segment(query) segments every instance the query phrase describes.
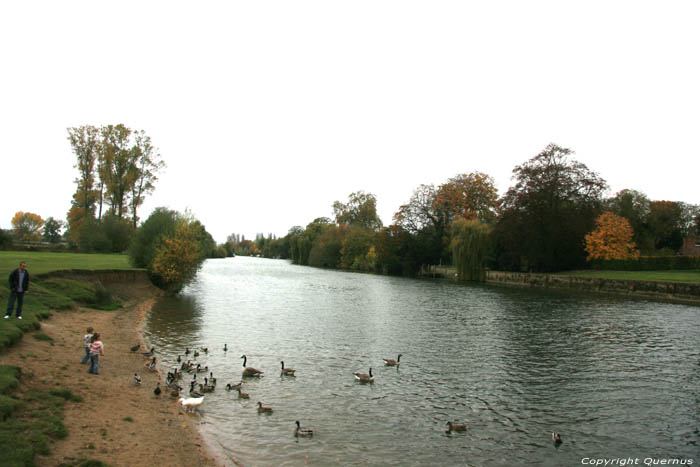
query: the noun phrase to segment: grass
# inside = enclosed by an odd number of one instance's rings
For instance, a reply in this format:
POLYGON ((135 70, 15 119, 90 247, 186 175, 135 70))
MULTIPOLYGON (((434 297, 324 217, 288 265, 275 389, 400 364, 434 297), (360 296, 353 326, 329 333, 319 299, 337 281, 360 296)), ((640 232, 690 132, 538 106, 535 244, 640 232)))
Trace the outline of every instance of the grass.
POLYGON ((131 269, 127 255, 119 254, 95 254, 73 253, 32 252, 26 251, 0 251, 0 277, 7 277, 11 271, 18 267, 20 261, 25 261, 30 274, 35 275, 61 270, 80 269, 86 270, 131 269))
POLYGON ((560 275, 588 278, 610 279, 619 280, 633 280, 657 282, 700 283, 700 270, 678 270, 648 271, 618 271, 596 270, 577 270, 558 273, 560 275))
POLYGON ((33 337, 37 340, 49 342, 52 346, 53 344, 53 338, 44 333, 38 332, 37 332, 33 334, 33 337))

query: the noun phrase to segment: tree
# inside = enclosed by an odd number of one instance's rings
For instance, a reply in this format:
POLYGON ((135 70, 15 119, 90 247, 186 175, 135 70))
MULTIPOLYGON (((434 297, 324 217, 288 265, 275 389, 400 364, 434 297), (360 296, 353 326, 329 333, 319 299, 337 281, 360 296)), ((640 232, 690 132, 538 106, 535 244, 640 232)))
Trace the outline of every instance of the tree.
POLYGON ((452 235, 451 246, 453 253, 453 263, 456 267, 458 272, 458 277, 460 281, 476 281, 481 282, 485 281, 485 272, 486 256, 488 249, 489 236, 491 228, 486 224, 475 218, 471 219, 467 219, 460 217, 453 222, 452 229, 452 235))
POLYGON ((600 176, 572 158, 573 151, 551 143, 539 154, 522 165, 516 166, 513 171, 516 182, 502 198, 498 222, 494 231, 498 267, 505 269, 526 270, 549 272, 579 267, 585 263, 584 236, 593 229, 594 222, 601 209, 602 196, 607 184, 600 176))
POLYGON ((61 239, 61 230, 63 226, 63 222, 59 220, 55 220, 52 216, 46 219, 43 230, 42 240, 49 243, 56 244, 60 243, 61 239))
POLYGON ((410 275, 409 271, 418 271, 423 264, 438 264, 443 259, 448 260, 450 254, 445 250, 449 242, 447 221, 450 214, 444 210, 444 204, 436 202, 437 196, 437 191, 433 185, 420 185, 413 193, 408 203, 401 206, 394 216, 395 225, 400 229, 402 242, 406 257, 402 262, 403 274, 410 275), (402 234, 408 234, 409 238, 402 234))
POLYGON ((667 250, 668 252, 675 253, 681 248, 683 241, 683 213, 680 203, 669 201, 655 201, 650 204, 650 210, 647 218, 647 222, 654 240, 654 245, 657 250, 667 250))
POLYGON ((435 203, 437 192, 433 185, 421 185, 415 189, 408 203, 400 206, 399 210, 394 215, 394 223, 406 231, 415 234, 424 229, 431 226, 436 228, 445 223, 442 214, 438 210, 435 203))
POLYGON ((343 203, 339 201, 333 202, 333 210, 335 219, 338 224, 362 227, 376 231, 382 228, 382 223, 376 211, 376 199, 375 195, 359 191, 350 194, 347 203, 343 203))
POLYGON ((146 196, 154 191, 158 173, 165 167, 165 163, 161 160, 159 155, 152 145, 150 137, 142 131, 134 131, 135 143, 131 150, 132 152, 132 164, 130 177, 134 180, 131 186, 130 209, 132 216, 133 227, 136 228, 138 220, 137 210, 143 202, 146 196))
POLYGON ((343 247, 343 241, 349 228, 345 225, 338 226, 332 225, 327 231, 321 234, 314 242, 310 251, 308 262, 310 266, 329 268, 339 268, 341 257, 341 251, 343 247))
POLYGON ((181 291, 184 286, 193 281, 203 261, 204 257, 199 240, 201 233, 199 226, 181 217, 178 221, 172 236, 164 237, 156 252, 152 263, 148 269, 154 280, 154 283, 168 292, 173 294, 181 291))
POLYGON ((625 218, 608 211, 599 216, 596 220, 596 229, 589 234, 585 236, 586 245, 585 250, 588 254, 587 260, 616 260, 635 259, 639 257, 639 253, 633 241, 633 237, 634 233, 629 221, 625 218))
POLYGON ((133 169, 135 153, 129 146, 131 130, 122 124, 108 126, 101 128, 102 141, 100 147, 100 157, 99 172, 107 199, 110 204, 110 212, 122 219, 127 202, 126 198, 135 180, 135 174, 133 169))
POLYGON ((439 187, 434 202, 438 210, 446 214, 445 222, 449 224, 453 220, 459 217, 466 219, 478 219, 482 222, 492 222, 495 216, 495 210, 498 205, 498 195, 493 178, 481 172, 474 172, 469 174, 460 174, 450 179, 439 187))
POLYGON ((650 211, 651 202, 645 194, 636 190, 625 189, 620 191, 613 197, 606 201, 607 209, 616 214, 623 217, 628 220, 634 233, 633 241, 641 251, 652 253, 655 249, 653 236, 646 221, 650 211))
POLYGON ((373 250, 375 232, 369 229, 362 227, 350 227, 343 240, 342 245, 340 262, 341 268, 348 269, 368 271, 374 269, 374 260, 370 261, 368 254, 372 249, 372 254, 376 260, 376 250, 373 250))
POLYGON ((78 127, 68 128, 68 136, 72 149, 76 156, 76 164, 73 166, 78 169, 79 177, 75 180, 77 187, 73 202, 75 207, 80 211, 80 216, 74 215, 74 219, 78 217, 82 218, 94 216, 97 193, 94 186, 95 182, 95 167, 98 156, 100 143, 99 140, 99 131, 95 126, 88 125, 78 127))
POLYGON ((41 240, 41 235, 40 231, 44 224, 44 220, 38 215, 33 213, 17 211, 11 221, 14 228, 16 238, 21 241, 28 242, 37 242, 41 240))
POLYGON ((134 233, 128 252, 132 266, 138 268, 147 268, 152 264, 155 253, 164 239, 174 235, 175 229, 181 215, 177 212, 163 207, 158 207, 153 211, 149 217, 134 233))

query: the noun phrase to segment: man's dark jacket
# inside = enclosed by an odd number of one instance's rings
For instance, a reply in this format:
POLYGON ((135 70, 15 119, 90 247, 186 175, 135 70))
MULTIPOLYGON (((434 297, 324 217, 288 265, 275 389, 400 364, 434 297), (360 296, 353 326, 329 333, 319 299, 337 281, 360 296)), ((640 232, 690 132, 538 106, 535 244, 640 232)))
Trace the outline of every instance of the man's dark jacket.
MULTIPOLYGON (((10 273, 9 280, 10 289, 13 293, 17 290, 19 283, 19 267, 10 273)), ((22 286, 23 293, 24 292, 28 291, 29 283, 29 273, 25 268, 22 286)))

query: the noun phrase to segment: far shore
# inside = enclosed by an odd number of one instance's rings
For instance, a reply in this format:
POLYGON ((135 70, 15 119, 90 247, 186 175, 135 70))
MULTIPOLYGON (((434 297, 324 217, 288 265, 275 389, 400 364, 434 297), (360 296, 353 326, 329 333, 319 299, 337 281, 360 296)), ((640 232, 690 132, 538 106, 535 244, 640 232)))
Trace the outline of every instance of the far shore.
POLYGON ((69 465, 77 459, 85 458, 101 461, 111 466, 226 466, 235 464, 208 447, 199 432, 200 416, 184 413, 166 390, 157 398, 153 391, 158 381, 165 386, 159 372, 149 372, 141 352, 147 346, 143 339, 143 330, 148 312, 161 293, 146 280, 117 282, 105 285, 124 301, 124 306, 116 311, 100 311, 83 308, 52 313, 52 317, 42 322, 40 332, 52 337, 52 342, 35 340, 29 332, 16 344, 0 355, 0 364, 17 366, 22 369, 19 392, 38 390, 59 386, 83 397, 83 402, 65 404, 64 422, 68 432, 68 437, 52 444, 50 456, 36 456, 36 465, 43 466, 69 465), (79 364, 83 353, 82 338, 88 325, 101 333, 106 355, 100 359, 100 375, 87 374, 87 365, 79 364), (144 380, 140 386, 134 384, 134 371, 144 380), (129 347, 141 343, 141 349, 133 353, 129 347))

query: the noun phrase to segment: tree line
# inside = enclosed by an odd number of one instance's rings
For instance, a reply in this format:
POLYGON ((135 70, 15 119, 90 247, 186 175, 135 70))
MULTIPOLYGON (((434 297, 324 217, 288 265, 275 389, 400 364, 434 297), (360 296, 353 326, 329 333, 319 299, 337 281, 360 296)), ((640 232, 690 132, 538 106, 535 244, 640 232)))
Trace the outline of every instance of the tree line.
MULTIPOLYGON (((427 265, 454 264, 463 280, 478 280, 483 277, 484 268, 512 271, 550 272, 583 268, 590 259, 620 259, 654 255, 677 255, 685 237, 700 235, 700 206, 681 202, 651 200, 641 191, 626 189, 606 198, 607 183, 601 176, 574 158, 574 151, 551 143, 534 157, 513 169, 513 185, 500 197, 492 177, 480 172, 456 175, 438 186, 428 184, 417 187, 406 203, 398 208, 390 225, 384 227, 376 211, 376 196, 360 191, 350 194, 346 202, 335 201, 332 205, 333 218, 319 217, 304 227, 294 225, 283 238, 260 236, 238 250, 247 254, 290 259, 296 264, 414 276, 427 265)), ((228 238, 226 251, 235 251, 243 242, 228 238)))

